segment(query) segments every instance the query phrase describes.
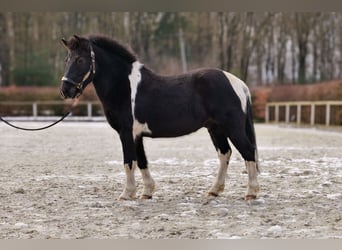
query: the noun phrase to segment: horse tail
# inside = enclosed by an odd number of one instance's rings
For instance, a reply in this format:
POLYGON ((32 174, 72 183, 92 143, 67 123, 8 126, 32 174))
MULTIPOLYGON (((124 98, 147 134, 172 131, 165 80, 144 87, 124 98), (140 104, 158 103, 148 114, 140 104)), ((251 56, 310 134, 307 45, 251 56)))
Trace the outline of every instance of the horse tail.
POLYGON ((255 160, 257 171, 260 173, 258 158, 258 153, 256 141, 256 137, 253 119, 252 104, 250 99, 248 96, 246 106, 246 116, 247 114, 246 124, 245 129, 246 127, 246 133, 249 140, 251 142, 255 149, 255 160))

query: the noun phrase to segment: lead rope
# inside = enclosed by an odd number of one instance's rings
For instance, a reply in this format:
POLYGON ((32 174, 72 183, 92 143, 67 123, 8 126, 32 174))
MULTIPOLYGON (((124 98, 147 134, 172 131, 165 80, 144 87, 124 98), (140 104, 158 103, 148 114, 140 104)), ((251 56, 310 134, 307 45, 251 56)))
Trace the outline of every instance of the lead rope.
POLYGON ((17 126, 7 121, 2 117, 0 115, 0 120, 6 124, 12 127, 20 130, 29 131, 37 131, 46 129, 51 127, 57 124, 62 121, 72 112, 73 108, 77 105, 79 100, 77 99, 76 98, 72 105, 69 111, 66 113, 58 120, 49 125, 43 127, 37 128, 26 128, 17 126))

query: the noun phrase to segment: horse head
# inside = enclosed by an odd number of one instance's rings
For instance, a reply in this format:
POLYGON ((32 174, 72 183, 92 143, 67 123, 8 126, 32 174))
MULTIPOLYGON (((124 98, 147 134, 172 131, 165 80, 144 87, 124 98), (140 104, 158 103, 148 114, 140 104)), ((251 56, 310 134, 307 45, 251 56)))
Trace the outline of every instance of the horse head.
POLYGON ((74 98, 79 96, 87 85, 93 80, 95 73, 95 55, 90 41, 86 38, 75 35, 68 40, 62 39, 62 43, 68 51, 68 54, 66 58, 66 67, 64 75, 61 80, 62 81, 61 86, 60 93, 63 98, 74 98))

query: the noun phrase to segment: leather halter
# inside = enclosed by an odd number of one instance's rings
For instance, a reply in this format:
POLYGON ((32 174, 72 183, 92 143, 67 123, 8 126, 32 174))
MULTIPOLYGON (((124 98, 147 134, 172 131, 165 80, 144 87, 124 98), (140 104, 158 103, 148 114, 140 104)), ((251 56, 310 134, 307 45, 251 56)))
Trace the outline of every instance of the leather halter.
POLYGON ((89 45, 90 47, 91 63, 90 67, 87 73, 86 73, 81 81, 77 83, 77 82, 65 76, 63 76, 61 80, 64 81, 66 81, 74 85, 78 91, 78 96, 81 95, 84 88, 85 83, 87 80, 89 84, 93 79, 95 75, 96 70, 95 69, 95 53, 90 43, 89 45))

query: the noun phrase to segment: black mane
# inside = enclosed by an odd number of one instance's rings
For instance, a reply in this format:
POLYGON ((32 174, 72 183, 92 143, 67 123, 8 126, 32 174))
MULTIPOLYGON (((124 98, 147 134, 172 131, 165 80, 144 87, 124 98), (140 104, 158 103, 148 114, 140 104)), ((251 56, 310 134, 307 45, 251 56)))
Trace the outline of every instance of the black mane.
POLYGON ((99 47, 122 58, 130 63, 136 62, 137 58, 137 57, 133 51, 128 47, 113 39, 107 36, 101 35, 89 35, 88 38, 90 42, 99 47))

